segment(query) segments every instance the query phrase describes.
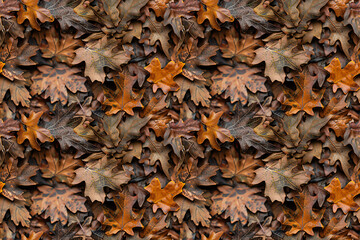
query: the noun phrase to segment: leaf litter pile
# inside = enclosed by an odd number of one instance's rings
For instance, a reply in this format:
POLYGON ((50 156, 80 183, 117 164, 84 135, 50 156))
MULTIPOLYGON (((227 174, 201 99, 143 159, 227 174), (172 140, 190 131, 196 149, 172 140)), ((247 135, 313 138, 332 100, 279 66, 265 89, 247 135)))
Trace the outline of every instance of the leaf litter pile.
POLYGON ((0 238, 25 240, 70 239, 186 240, 275 239, 360 239, 360 77, 360 2, 346 0, 84 0, 0 0, 0 238))

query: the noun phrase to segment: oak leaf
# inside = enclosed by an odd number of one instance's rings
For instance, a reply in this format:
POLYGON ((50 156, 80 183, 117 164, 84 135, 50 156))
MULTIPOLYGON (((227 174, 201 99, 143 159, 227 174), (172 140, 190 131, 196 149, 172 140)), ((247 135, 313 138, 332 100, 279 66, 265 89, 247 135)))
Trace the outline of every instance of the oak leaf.
POLYGON ((235 18, 231 15, 230 11, 224 8, 218 6, 218 0, 202 0, 201 8, 198 12, 198 16, 197 21, 200 25, 201 24, 206 20, 204 19, 208 19, 212 28, 217 30, 220 31, 221 29, 216 19, 219 19, 220 22, 223 23, 227 21, 229 22, 233 22, 235 18), (205 7, 202 4, 206 5, 206 9, 205 11, 205 7))
POLYGON ((9 132, 19 131, 20 129, 20 125, 19 121, 12 119, 8 119, 4 121, 1 118, 0 121, 0 137, 10 138, 14 136, 9 132))
POLYGON ((359 18, 359 14, 358 14, 360 6, 360 2, 350 2, 349 5, 346 10, 344 16, 344 22, 347 26, 349 24, 351 25, 354 32, 358 37, 360 36, 359 23, 360 25, 359 18))
POLYGON ((167 227, 167 223, 166 221, 167 215, 163 215, 157 214, 155 216, 151 218, 149 223, 146 226, 144 230, 140 233, 140 237, 142 237, 145 239, 143 240, 158 239, 163 239, 161 238, 162 230, 167 227))
POLYGON ((311 196, 308 191, 303 191, 299 195, 294 197, 294 202, 296 206, 296 210, 295 211, 285 208, 284 209, 286 220, 282 223, 285 225, 291 226, 290 230, 285 233, 288 235, 294 235, 300 231, 304 231, 308 234, 314 236, 313 228, 318 227, 323 227, 321 220, 325 211, 325 208, 317 212, 313 210, 313 206, 317 200, 317 196, 311 196))
POLYGON ((120 185, 127 183, 131 178, 128 170, 124 170, 116 171, 117 164, 113 162, 109 162, 104 159, 93 162, 87 163, 85 167, 78 168, 75 172, 76 175, 72 183, 74 185, 84 181, 86 184, 86 188, 84 194, 89 197, 91 201, 98 201, 103 203, 105 199, 105 193, 103 188, 108 187, 115 190, 120 188, 120 185))
POLYGON ((299 73, 299 75, 294 77, 294 82, 296 86, 296 90, 294 91, 284 88, 286 99, 283 104, 291 107, 291 109, 285 113, 289 115, 298 113, 300 111, 304 111, 310 115, 314 115, 313 108, 318 107, 323 107, 321 100, 325 91, 325 89, 318 91, 313 90, 313 86, 315 83, 315 78, 311 76, 309 72, 306 71, 305 73, 299 73))
POLYGON ((257 184, 261 182, 265 181, 266 185, 264 194, 269 197, 272 202, 276 200, 283 203, 285 200, 285 196, 284 187, 288 187, 295 190, 299 190, 301 185, 306 183, 310 180, 310 176, 307 175, 305 171, 296 169, 297 167, 297 162, 293 160, 287 160, 286 157, 279 160, 267 163, 265 167, 258 168, 255 172, 256 174, 255 178, 251 184, 257 184))
POLYGON ((65 225, 68 221, 69 215, 67 209, 74 213, 79 212, 87 212, 87 209, 84 204, 86 200, 86 198, 75 194, 82 190, 73 187, 71 188, 64 184, 55 184, 54 187, 50 186, 39 186, 38 188, 41 193, 38 194, 32 197, 31 214, 40 214, 45 211, 45 218, 50 217, 51 223, 58 221, 65 225))
POLYGON ((75 51, 76 55, 72 63, 73 64, 77 64, 81 62, 85 61, 86 65, 85 72, 85 76, 89 76, 93 82, 97 80, 103 83, 105 80, 105 76, 104 67, 108 67, 115 70, 119 70, 120 65, 127 63, 130 59, 130 54, 128 50, 114 52, 113 50, 117 47, 118 43, 115 39, 107 39, 104 37, 97 41, 89 43, 84 47, 79 48, 75 51))
POLYGON ((237 184, 234 186, 221 186, 217 188, 220 192, 212 197, 213 203, 211 206, 211 214, 221 214, 225 211, 225 218, 231 217, 230 218, 231 223, 238 221, 243 225, 247 224, 248 220, 248 214, 247 209, 254 213, 259 212, 257 211, 264 212, 268 211, 264 204, 267 199, 263 197, 255 194, 261 191, 260 189, 256 188, 251 188, 244 184, 237 184))
POLYGON ((344 145, 351 145, 354 152, 357 156, 360 156, 360 136, 359 131, 360 125, 360 121, 356 123, 352 122, 348 123, 346 129, 344 136, 344 145))
POLYGON ((257 64, 261 62, 265 61, 266 65, 265 71, 265 75, 270 77, 271 81, 279 81, 283 83, 285 80, 285 76, 284 67, 288 67, 295 70, 301 70, 301 65, 306 63, 310 60, 310 56, 307 55, 305 51, 298 49, 297 39, 289 39, 283 38, 279 40, 267 43, 265 46, 255 50, 256 55, 254 60, 253 60, 252 64, 257 64))
POLYGON ((30 226, 30 222, 31 216, 27 209, 25 205, 25 201, 21 201, 17 200, 11 201, 5 198, 0 196, 0 222, 3 222, 4 217, 8 210, 10 211, 11 220, 18 226, 20 222, 23 227, 28 227, 30 226))
POLYGON ((32 77, 33 83, 31 87, 33 96, 35 94, 40 94, 45 91, 45 98, 50 97, 51 103, 58 101, 64 106, 68 101, 68 89, 73 93, 80 92, 86 92, 87 90, 84 84, 85 84, 86 78, 75 74, 81 72, 81 70, 75 67, 71 68, 64 64, 56 64, 53 66, 39 66, 38 69, 40 73, 32 77))
POLYGON ((49 142, 53 142, 54 141, 54 137, 53 137, 48 129, 40 127, 37 125, 43 113, 44 112, 37 112, 39 113, 31 112, 28 118, 24 115, 22 113, 21 118, 22 125, 21 123, 20 128, 18 132, 18 136, 17 141, 20 145, 21 144, 26 140, 24 139, 28 139, 32 148, 37 150, 40 151, 40 145, 39 145, 37 140, 35 139, 39 139, 39 141, 43 143, 47 141, 49 142))
POLYGON ((196 80, 195 81, 191 81, 184 77, 180 76, 175 79, 175 81, 179 86, 180 87, 178 91, 174 93, 174 94, 178 99, 180 103, 182 103, 187 92, 189 91, 190 92, 191 100, 198 106, 201 102, 201 105, 205 107, 209 107, 211 96, 208 90, 207 89, 204 81, 200 81, 196 80))
POLYGON ((339 59, 338 58, 334 58, 329 65, 324 68, 330 73, 330 77, 327 80, 331 83, 333 83, 333 92, 335 93, 339 87, 346 94, 350 91, 356 91, 360 89, 360 87, 354 80, 355 76, 359 74, 360 74, 360 63, 358 62, 351 61, 343 68, 341 68, 341 64, 339 59))
POLYGON ((208 118, 204 115, 201 116, 201 119, 202 123, 200 131, 198 132, 198 136, 197 140, 199 144, 201 144, 207 139, 209 140, 211 147, 219 151, 221 150, 221 149, 216 139, 218 139, 223 143, 227 141, 229 142, 233 142, 234 138, 231 134, 229 130, 224 128, 220 127, 217 125, 221 116, 222 116, 223 112, 217 112, 219 113, 211 112, 209 117, 208 118), (207 126, 205 130, 203 125, 207 126))
POLYGON ((234 66, 219 66, 218 69, 221 73, 211 76, 214 83, 211 87, 212 91, 211 93, 213 94, 217 93, 218 94, 225 92, 225 98, 230 97, 231 104, 237 101, 240 101, 242 105, 246 105, 248 101, 248 94, 247 89, 254 93, 259 92, 267 92, 265 85, 266 78, 256 74, 262 71, 257 68, 251 68, 244 64, 239 63, 234 66))
POLYGON ((345 215, 346 214, 350 211, 356 211, 360 209, 360 205, 355 201, 354 200, 355 197, 360 194, 360 187, 359 183, 352 181, 351 181, 343 188, 341 188, 341 184, 339 179, 338 178, 334 178, 329 185, 324 188, 326 190, 330 193, 330 197, 326 200, 334 204, 332 206, 334 214, 336 212, 339 207, 343 211, 345 215))
POLYGON ((173 80, 175 76, 181 73, 182 69, 185 64, 181 62, 176 62, 170 61, 162 70, 160 61, 158 58, 154 58, 150 63, 149 65, 145 67, 145 71, 146 70, 150 73, 150 77, 147 79, 150 83, 154 83, 152 88, 154 93, 156 92, 159 87, 163 91, 165 95, 166 94, 170 91, 176 91, 179 89, 179 85, 173 80))
POLYGON ((134 82, 126 73, 124 74, 120 73, 113 77, 116 88, 115 92, 107 88, 103 88, 106 99, 103 104, 111 107, 111 109, 105 113, 109 115, 115 114, 120 111, 124 111, 130 115, 134 115, 133 108, 138 107, 143 107, 142 102, 141 104, 142 93, 135 93, 132 89, 134 82))
POLYGON ((161 208, 166 215, 169 211, 175 211, 179 210, 180 206, 175 202, 173 198, 182 192, 182 189, 185 184, 186 183, 179 182, 175 183, 174 181, 170 181, 162 190, 161 185, 161 184, 158 178, 154 178, 150 183, 150 184, 143 189, 147 190, 150 194, 150 196, 147 200, 153 204, 152 208, 154 213, 158 210, 157 209, 161 208))
POLYGON ((130 235, 134 235, 133 228, 138 227, 142 228, 141 220, 143 212, 142 210, 140 213, 135 213, 132 208, 136 200, 136 197, 131 196, 127 193, 121 193, 113 198, 116 208, 115 212, 107 208, 104 208, 104 214, 106 218, 103 224, 106 225, 111 226, 110 230, 105 233, 108 235, 114 235, 120 231, 124 231, 130 235))
POLYGON ((346 5, 351 1, 349 0, 330 0, 327 5, 329 8, 333 9, 337 17, 343 17, 346 10, 348 6, 346 5))
POLYGON ((148 2, 150 0, 128 0, 124 1, 121 1, 121 2, 118 8, 119 8, 120 15, 119 16, 119 20, 120 20, 116 29, 119 32, 123 31, 128 26, 128 22, 133 19, 136 19, 141 16, 141 12, 140 9, 145 6, 148 2))
POLYGON ((41 30, 39 25, 36 19, 37 19, 42 23, 46 22, 46 21, 50 22, 54 22, 54 18, 51 14, 49 10, 38 6, 38 0, 22 0, 20 5, 20 9, 18 13, 17 23, 21 24, 27 19, 28 19, 32 28, 35 29, 39 31, 41 30), (25 11, 24 5, 26 6, 26 10, 25 11))
POLYGON ((148 7, 154 10, 156 17, 163 17, 167 8, 168 8, 167 3, 171 0, 149 0, 147 7, 148 7))

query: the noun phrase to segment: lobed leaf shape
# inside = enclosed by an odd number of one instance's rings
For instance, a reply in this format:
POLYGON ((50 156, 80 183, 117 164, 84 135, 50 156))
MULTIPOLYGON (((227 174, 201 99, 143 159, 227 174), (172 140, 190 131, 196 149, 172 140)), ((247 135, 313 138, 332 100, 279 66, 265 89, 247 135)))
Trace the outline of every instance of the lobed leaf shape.
POLYGON ((20 5, 20 9, 18 13, 18 17, 17 20, 18 24, 22 24, 27 18, 32 28, 37 30, 39 31, 41 30, 40 26, 37 21, 37 19, 42 23, 46 22, 46 21, 50 22, 54 22, 54 17, 53 17, 48 9, 44 8, 38 6, 38 0, 22 0, 20 5), (26 10, 25 11, 24 5, 26 6, 26 10))
POLYGON ((304 170, 300 170, 296 169, 298 166, 296 161, 292 159, 288 160, 285 156, 279 160, 267 163, 264 167, 259 168, 255 171, 256 175, 252 183, 253 184, 257 184, 261 182, 265 181, 266 185, 265 192, 265 196, 268 196, 272 202, 277 201, 284 203, 285 199, 285 193, 283 188, 288 187, 292 189, 297 190, 301 189, 301 185, 307 183, 311 179, 304 170))
POLYGON ((20 131, 19 129, 18 134, 17 143, 22 144, 27 138, 32 148, 37 150, 40 151, 40 146, 37 141, 37 139, 41 142, 43 143, 47 141, 49 142, 53 142, 54 141, 54 137, 53 137, 48 129, 40 127, 37 125, 43 113, 44 112, 37 112, 39 113, 31 112, 28 118, 25 115, 21 114, 21 120, 22 124, 20 126, 20 131), (26 126, 26 131, 25 129, 26 126))
POLYGON ((290 230, 285 233, 288 235, 292 235, 296 234, 300 231, 304 231, 308 234, 313 236, 314 234, 313 228, 318 227, 324 228, 321 222, 325 209, 321 209, 320 211, 314 211, 313 206, 317 200, 317 196, 311 196, 309 192, 305 190, 298 195, 294 197, 294 202, 296 206, 296 210, 294 211, 290 209, 286 208, 282 209, 284 210, 286 219, 283 223, 284 225, 291 226, 290 230))
POLYGON ((341 184, 339 179, 338 178, 334 178, 330 183, 330 184, 323 189, 327 190, 330 194, 330 197, 326 200, 329 202, 334 204, 332 206, 334 214, 336 212, 339 207, 343 211, 345 215, 346 214, 350 211, 357 211, 360 209, 360 205, 354 200, 355 197, 360 194, 360 184, 357 182, 351 181, 343 188, 341 188, 341 184))
POLYGON ((103 188, 106 187, 116 190, 120 188, 120 185, 127 183, 131 179, 129 171, 127 169, 118 171, 114 169, 118 166, 115 162, 111 162, 107 161, 104 158, 97 161, 87 163, 85 167, 81 167, 74 171, 76 175, 72 183, 73 185, 78 184, 84 181, 86 184, 84 195, 89 197, 92 202, 97 201, 104 203, 105 198, 105 193, 103 188))
POLYGON ((162 190, 160 180, 157 178, 153 178, 149 185, 144 188, 146 190, 150 193, 150 197, 147 199, 150 203, 154 203, 153 204, 152 208, 154 213, 160 208, 166 214, 170 211, 175 211, 179 210, 180 206, 175 202, 173 198, 182 192, 182 188, 186 184, 182 182, 178 182, 170 181, 162 190))
POLYGON ((204 115, 201 116, 201 119, 202 123, 199 133, 198 131, 198 136, 197 140, 199 144, 201 144, 207 139, 209 140, 211 147, 219 151, 221 150, 221 149, 216 139, 218 139, 223 143, 227 141, 229 142, 233 142, 234 138, 231 134, 229 130, 224 128, 220 127, 217 125, 221 116, 222 116, 223 112, 217 112, 219 113, 211 112, 209 117, 208 118, 204 115), (205 129, 203 125, 204 124, 206 127, 206 131, 205 129))
POLYGON ((103 88, 106 99, 103 104, 111 107, 111 109, 105 113, 108 115, 117 114, 119 111, 123 111, 130 115, 134 115, 133 108, 139 107, 142 108, 143 106, 141 102, 142 97, 142 93, 135 93, 132 88, 134 83, 134 81, 126 74, 119 73, 119 74, 113 77, 116 88, 115 92, 105 87, 103 88))
POLYGON ((77 64, 81 62, 85 61, 86 65, 85 72, 85 76, 89 76, 92 81, 100 81, 102 84, 105 80, 105 76, 104 67, 108 67, 115 70, 119 70, 121 65, 127 63, 130 59, 130 55, 129 51, 118 51, 114 52, 114 49, 117 47, 118 43, 115 38, 108 39, 104 37, 99 40, 89 43, 84 47, 79 48, 75 51, 76 55, 72 63, 73 64, 77 64))
POLYGON ((21 223, 22 226, 26 227, 30 227, 30 222, 31 216, 29 212, 26 207, 26 202, 24 201, 17 200, 11 201, 1 196, 0 197, 0 222, 3 222, 5 216, 8 210, 9 210, 11 218, 11 219, 15 224, 17 226, 21 223))
POLYGON ((19 6, 19 2, 16 0, 7 0, 4 2, 5 1, 0 1, 0 17, 11 18, 13 15, 12 16, 11 12, 20 10, 19 6))
POLYGON ((75 74, 81 72, 81 70, 77 68, 71 68, 64 64, 57 64, 53 67, 49 66, 39 66, 38 69, 40 73, 32 77, 33 83, 31 87, 33 96, 35 94, 40 94, 45 91, 45 98, 50 97, 51 103, 58 101, 64 106, 68 101, 68 89, 73 93, 80 92, 86 92, 87 90, 84 84, 85 84, 86 78, 75 74))
POLYGON ((113 198, 117 210, 114 211, 107 208, 103 208, 104 210, 104 214, 106 218, 103 224, 111 227, 111 229, 105 233, 108 235, 112 235, 116 234, 120 231, 123 231, 130 235, 134 235, 133 228, 138 227, 142 228, 143 226, 141 222, 142 216, 144 211, 138 212, 140 213, 136 213, 132 210, 134 203, 135 205, 136 197, 131 196, 129 193, 123 193, 121 192, 113 198))
POLYGON ((301 65, 306 63, 310 60, 310 56, 308 56, 304 50, 298 49, 298 45, 297 40, 292 38, 288 40, 286 37, 277 41, 273 41, 266 44, 265 47, 262 47, 255 50, 256 55, 252 63, 253 64, 257 64, 261 62, 265 61, 266 65, 265 71, 265 75, 269 77, 273 81, 279 81, 284 83, 285 77, 284 67, 288 67, 295 70, 301 70, 301 65))
POLYGON ((210 226, 210 222, 211 216, 205 205, 206 201, 198 201, 200 200, 191 201, 186 198, 182 197, 178 197, 174 200, 180 207, 180 209, 176 212, 174 214, 178 219, 180 223, 182 223, 187 212, 189 211, 191 216, 191 219, 197 226, 201 224, 204 227, 208 227, 210 226))
POLYGON ((330 77, 326 80, 333 84, 333 92, 335 93, 339 88, 346 94, 350 91, 359 91, 360 87, 354 80, 355 76, 359 74, 360 74, 360 63, 358 62, 351 61, 343 68, 341 68, 341 64, 339 59, 338 58, 334 58, 330 63, 329 65, 324 68, 330 73, 330 77))
POLYGON ((254 93, 259 92, 267 92, 265 85, 266 78, 256 74, 262 71, 257 68, 250 68, 245 64, 239 63, 241 64, 235 64, 235 66, 219 66, 218 69, 220 73, 212 76, 212 79, 214 82, 211 87, 212 91, 211 94, 220 94, 225 92, 225 98, 230 97, 231 104, 232 103, 239 101, 242 105, 246 105, 248 101, 248 94, 247 89, 254 93))
POLYGON ((231 14, 229 10, 218 6, 218 0, 202 0, 200 11, 198 11, 198 16, 197 21, 200 25, 201 24, 206 20, 204 19, 208 19, 210 24, 212 28, 217 30, 220 31, 221 29, 216 19, 220 19, 218 20, 223 23, 227 21, 229 22, 233 22, 234 18, 231 14), (202 4, 206 5, 206 10, 205 8, 202 4))
POLYGON ((325 89, 318 91, 313 90, 313 86, 315 83, 315 78, 311 76, 309 72, 305 71, 304 73, 299 73, 299 75, 294 77, 294 82, 297 88, 294 92, 288 89, 284 88, 286 99, 283 104, 291 107, 291 109, 285 113, 291 115, 298 113, 300 111, 304 111, 310 115, 314 115, 313 108, 319 107, 322 108, 323 106, 321 102, 323 96, 325 91, 325 89))
POLYGON ((182 69, 185 64, 181 62, 176 62, 170 61, 162 70, 160 60, 157 58, 153 58, 149 65, 145 67, 145 71, 146 70, 150 73, 150 77, 146 80, 149 82, 154 84, 152 88, 154 93, 160 88, 164 93, 165 94, 166 94, 170 91, 176 91, 179 89, 179 85, 175 82, 174 81, 174 77, 182 72, 182 69))
POLYGON ((86 198, 75 194, 82 190, 73 187, 71 188, 64 184, 56 184, 53 186, 39 186, 38 188, 40 192, 32 197, 33 202, 31 206, 31 214, 40 214, 45 211, 45 218, 50 217, 51 223, 58 221, 65 225, 68 221, 69 216, 68 211, 69 209, 72 213, 81 212, 87 212, 87 209, 84 204, 86 200, 86 198))
POLYGON ((213 203, 211 206, 211 214, 221 214, 225 211, 225 218, 230 217, 231 224, 238 221, 243 225, 247 224, 248 220, 248 214, 247 209, 254 213, 258 212, 258 211, 266 213, 267 209, 264 204, 267 199, 263 197, 255 194, 261 192, 261 190, 257 188, 251 188, 246 185, 241 183, 234 186, 221 186, 217 188, 220 192, 212 197, 213 203))

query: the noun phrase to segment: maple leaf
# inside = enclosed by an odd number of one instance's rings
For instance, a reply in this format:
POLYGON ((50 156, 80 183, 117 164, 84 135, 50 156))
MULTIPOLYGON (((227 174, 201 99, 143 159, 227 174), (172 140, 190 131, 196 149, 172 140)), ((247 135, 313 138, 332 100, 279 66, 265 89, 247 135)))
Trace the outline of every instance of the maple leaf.
POLYGON ((234 186, 221 186, 217 188, 221 193, 214 195, 211 199, 213 200, 213 204, 211 206, 211 214, 222 214, 225 210, 225 218, 230 217, 231 224, 239 220, 242 225, 245 225, 248 221, 248 214, 247 209, 254 213, 258 212, 258 211, 266 213, 267 209, 264 204, 266 200, 265 198, 255 194, 262 190, 255 188, 251 188, 244 184, 237 184, 234 186))
POLYGON ((64 64, 57 64, 53 67, 47 66, 39 66, 38 69, 41 73, 31 77, 34 82, 31 87, 33 96, 35 94, 40 94, 45 91, 45 98, 51 97, 51 104, 59 100, 63 106, 68 102, 68 96, 67 89, 74 93, 78 91, 82 92, 86 92, 87 90, 84 84, 85 84, 86 78, 75 74, 80 72, 81 70, 77 68, 70 68, 64 64))
POLYGON ((191 81, 184 77, 180 76, 175 79, 175 81, 179 86, 180 87, 178 91, 173 94, 178 98, 178 99, 180 103, 182 103, 184 99, 185 95, 188 91, 189 90, 191 98, 191 100, 198 106, 201 102, 202 106, 209 107, 211 96, 208 91, 206 87, 205 82, 201 81, 191 81))
POLYGON ((11 96, 11 100, 16 104, 14 105, 19 105, 21 102, 21 105, 25 107, 29 107, 31 97, 29 92, 28 91, 25 86, 25 82, 16 80, 15 81, 11 81, 6 78, 2 76, 0 76, 0 103, 2 103, 6 93, 9 91, 11 96))
POLYGON ((255 159, 252 155, 244 154, 241 159, 233 146, 228 152, 227 150, 225 157, 227 164, 222 163, 219 167, 221 171, 224 178, 232 178, 239 182, 244 182, 250 185, 255 176, 254 170, 262 165, 261 160, 255 159))
POLYGON ((290 110, 285 113, 289 115, 295 114, 300 111, 304 111, 310 115, 314 115, 313 108, 318 107, 323 107, 321 100, 326 89, 320 90, 322 91, 317 92, 313 90, 313 86, 315 82, 315 78, 311 76, 309 72, 306 71, 305 73, 301 73, 293 78, 297 88, 294 92, 290 90, 284 88, 286 99, 283 104, 286 105, 291 106, 290 110))
POLYGON ((117 233, 120 231, 124 231, 130 235, 134 235, 133 228, 138 227, 144 227, 141 223, 141 219, 142 217, 143 211, 139 213, 135 213, 132 209, 137 197, 133 197, 128 194, 120 193, 116 196, 113 197, 116 208, 115 212, 107 208, 104 208, 104 214, 106 218, 103 224, 106 225, 111 226, 110 230, 105 233, 108 235, 112 235, 117 233))
POLYGON ((256 175, 254 180, 253 180, 252 184, 257 184, 261 182, 265 181, 266 185, 264 194, 269 197, 272 202, 276 200, 283 203, 285 199, 285 193, 283 189, 284 187, 288 187, 292 189, 299 190, 301 185, 306 183, 310 180, 310 176, 307 175, 305 171, 301 170, 295 170, 297 167, 297 162, 293 160, 287 160, 285 157, 277 161, 267 163, 265 167, 262 167, 255 170, 256 175))
POLYGON ((54 147, 47 151, 46 152, 46 159, 47 165, 40 165, 40 169, 44 178, 53 178, 58 182, 70 184, 73 180, 75 176, 74 169, 83 165, 80 159, 76 159, 70 154, 63 154, 59 155, 56 151, 54 147))
POLYGON ((47 44, 41 44, 40 49, 44 58, 54 58, 56 61, 65 63, 71 65, 75 56, 74 50, 78 47, 83 46, 83 43, 78 39, 74 39, 72 35, 68 34, 58 33, 54 26, 46 32, 45 37, 47 44))
POLYGON ((85 167, 78 168, 75 172, 76 175, 72 183, 74 185, 84 181, 86 184, 86 188, 84 194, 89 197, 92 202, 96 201, 96 200, 103 203, 105 199, 105 193, 103 189, 104 187, 108 187, 112 189, 119 189, 120 185, 127 183, 131 179, 130 177, 129 170, 113 171, 117 166, 117 164, 113 162, 108 162, 104 158, 98 161, 87 163, 85 167))
POLYGON ((120 111, 124 111, 130 115, 134 115, 133 108, 138 107, 144 107, 141 103, 142 93, 137 94, 133 92, 132 87, 134 82, 126 73, 124 74, 119 73, 118 75, 114 76, 114 82, 116 86, 116 90, 114 91, 103 87, 106 99, 103 104, 108 106, 112 106, 110 110, 105 113, 109 115, 115 114, 120 111))
POLYGON ((185 64, 181 62, 176 62, 170 61, 162 70, 160 61, 158 58, 154 58, 150 63, 149 65, 145 67, 145 71, 146 70, 150 73, 150 77, 147 79, 150 83, 154 83, 152 88, 154 93, 156 92, 159 87, 163 91, 165 95, 166 94, 170 91, 176 91, 180 88, 179 87, 173 79, 174 77, 182 72, 182 68, 185 64))
POLYGON ((179 210, 180 206, 174 201, 174 197, 182 192, 182 189, 185 184, 186 183, 179 182, 175 183, 174 181, 170 181, 162 190, 160 181, 158 178, 154 178, 150 183, 150 184, 143 189, 147 190, 150 194, 150 196, 147 200, 153 204, 152 208, 154 213, 158 210, 157 209, 161 208, 166 215, 169 211, 175 211, 179 210))
POLYGON ((108 67, 115 70, 119 70, 120 65, 127 63, 130 59, 130 54, 128 50, 122 51, 112 52, 117 47, 118 43, 115 39, 108 39, 104 36, 102 39, 89 43, 84 47, 79 48, 75 51, 76 55, 72 63, 73 64, 77 64, 81 62, 85 61, 86 65, 85 72, 85 76, 89 76, 92 81, 99 81, 103 83, 105 79, 104 67, 108 67))
POLYGON ((68 214, 67 209, 74 213, 79 212, 87 212, 87 209, 84 204, 86 200, 86 198, 75 194, 82 190, 73 187, 71 188, 64 184, 55 184, 54 187, 48 186, 39 186, 38 188, 41 193, 38 194, 32 197, 31 214, 40 214, 45 211, 45 218, 50 217, 52 223, 59 221, 63 224, 66 224, 68 221, 68 214))
POLYGON ((296 39, 289 39, 283 38, 279 40, 267 43, 265 46, 255 50, 256 55, 254 60, 253 60, 252 64, 257 64, 261 62, 265 61, 266 65, 265 71, 265 75, 269 77, 273 82, 277 80, 283 83, 285 80, 285 76, 284 67, 288 67, 295 70, 300 70, 300 66, 306 63, 310 60, 310 56, 307 55, 305 51, 297 49, 298 47, 296 39))
POLYGON ((54 0, 50 1, 42 1, 44 8, 48 9, 54 18, 59 22, 61 29, 65 30, 71 27, 73 27, 78 30, 85 33, 86 32, 94 32, 99 30, 98 27, 91 23, 86 20, 80 16, 76 14, 74 10, 71 6, 74 3, 70 0, 54 0))
POLYGON ((343 188, 341 188, 341 184, 339 179, 338 178, 334 178, 329 185, 324 188, 326 190, 330 193, 330 197, 326 200, 333 203, 332 207, 334 213, 336 212, 338 208, 342 209, 342 211, 346 214, 350 211, 355 211, 359 210, 360 206, 358 203, 354 201, 354 199, 359 193, 360 195, 360 188, 359 183, 352 181, 351 181, 343 188))
POLYGON ((303 191, 299 195, 294 197, 294 202, 297 209, 294 211, 290 209, 284 208, 285 215, 286 219, 283 223, 283 225, 291 226, 290 230, 285 233, 288 235, 293 235, 300 231, 304 231, 308 234, 314 236, 313 228, 318 227, 323 227, 321 220, 325 211, 325 208, 317 212, 313 210, 313 206, 317 200, 317 196, 311 196, 308 191, 303 191))
POLYGON ((18 132, 18 136, 17 141, 20 145, 21 144, 26 140, 24 139, 28 139, 32 148, 37 150, 40 151, 40 147, 36 139, 40 139, 38 140, 43 143, 47 141, 49 142, 53 142, 54 141, 54 137, 53 137, 48 129, 40 127, 37 125, 41 116, 42 116, 43 112, 37 112, 39 113, 31 112, 28 118, 24 115, 22 113, 21 118, 22 125, 21 123, 20 128, 18 132), (26 130, 25 131, 24 125, 26 126, 26 130))
POLYGON ((19 6, 19 2, 16 0, 6 0, 5 2, 1 1, 0 2, 0 17, 10 18, 14 15, 8 13, 14 11, 18 11, 20 9, 19 6))
POLYGON ((198 136, 197 140, 199 144, 201 144, 207 139, 209 140, 211 147, 219 151, 222 149, 220 147, 216 140, 217 139, 218 139, 223 143, 227 141, 229 142, 233 142, 234 141, 234 137, 233 137, 228 129, 222 128, 217 125, 219 120, 223 113, 224 112, 217 112, 219 113, 211 112, 209 117, 208 118, 204 115, 201 116, 201 120, 202 122, 206 127, 206 132, 203 125, 201 125, 201 128, 199 132, 198 131, 198 136))
POLYGON ((233 67, 231 66, 221 66, 217 68, 221 73, 212 76, 212 80, 214 80, 214 84, 211 86, 212 94, 220 94, 225 91, 225 98, 230 97, 232 103, 240 101, 242 105, 246 105, 248 101, 248 96, 247 89, 254 93, 258 92, 258 91, 266 93, 267 89, 264 84, 265 84, 266 78, 265 78, 256 74, 262 71, 257 68, 251 68, 244 64, 237 64, 233 67))
POLYGON ((219 19, 220 22, 223 23, 227 21, 229 22, 233 22, 235 18, 231 15, 230 11, 224 8, 219 7, 217 4, 218 4, 218 0, 204 0, 200 1, 206 6, 206 11, 203 5, 201 3, 201 8, 198 12, 198 16, 197 21, 200 25, 201 24, 206 20, 204 19, 208 19, 210 24, 212 28, 217 30, 220 31, 221 29, 216 19, 219 19))
POLYGON ((324 68, 330 73, 330 77, 327 80, 332 83, 333 83, 333 90, 334 94, 336 92, 338 88, 341 88, 344 93, 346 94, 350 91, 356 91, 360 89, 360 86, 354 81, 354 77, 359 74, 360 74, 360 63, 352 61, 350 61, 342 70, 340 61, 338 58, 334 58, 329 65, 324 68))
POLYGON ((205 227, 209 227, 210 226, 210 222, 211 216, 206 208, 205 203, 204 201, 195 200, 193 202, 183 197, 178 197, 174 200, 180 207, 180 209, 176 212, 174 214, 178 219, 180 223, 182 223, 184 219, 186 213, 189 211, 191 216, 191 220, 198 226, 201 222, 201 225, 205 227))
POLYGON ((240 38, 234 27, 227 31, 225 38, 228 44, 221 44, 220 49, 224 58, 232 58, 239 63, 244 62, 250 66, 255 56, 254 50, 262 45, 262 41, 258 39, 255 39, 253 35, 249 34, 240 34, 240 38))
POLYGON ((54 22, 54 18, 51 14, 49 10, 38 6, 38 0, 21 0, 22 4, 20 4, 20 9, 18 13, 17 23, 22 24, 27 18, 32 28, 37 30, 40 31, 40 26, 37 21, 36 19, 37 19, 42 23, 46 22, 46 21, 50 22, 54 22), (26 6, 26 10, 25 11, 24 5, 26 6))
POLYGON ((11 201, 3 197, 0 197, 0 222, 2 222, 8 210, 10 211, 11 220, 16 224, 14 225, 19 225, 20 222, 22 224, 21 225, 25 227, 29 227, 30 226, 30 222, 31 216, 27 209, 25 205, 25 201, 21 201, 17 200, 11 201))

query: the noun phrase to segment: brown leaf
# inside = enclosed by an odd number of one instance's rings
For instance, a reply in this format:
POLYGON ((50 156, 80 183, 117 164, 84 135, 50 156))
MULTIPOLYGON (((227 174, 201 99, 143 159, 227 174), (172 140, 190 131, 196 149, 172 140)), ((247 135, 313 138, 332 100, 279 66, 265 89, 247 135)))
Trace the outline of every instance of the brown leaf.
POLYGON ((71 188, 63 184, 57 184, 53 187, 49 186, 39 186, 38 188, 41 193, 38 194, 32 197, 33 203, 31 207, 31 214, 40 214, 45 211, 45 218, 50 217, 51 223, 58 221, 65 225, 68 221, 68 210, 74 213, 79 212, 87 212, 87 209, 84 204, 86 200, 86 198, 75 194, 81 191, 80 189, 76 188, 71 188))
POLYGON ((2 222, 4 218, 7 211, 9 210, 10 212, 11 220, 18 226, 20 222, 22 224, 21 225, 25 227, 29 227, 30 226, 30 222, 31 216, 26 207, 24 201, 21 201, 17 200, 11 201, 3 197, 0 197, 0 222, 2 222))
POLYGON ((261 190, 257 188, 251 188, 244 184, 237 184, 234 186, 222 186, 218 187, 220 193, 212 197, 213 203, 211 207, 212 214, 220 214, 225 212, 225 218, 230 217, 231 224, 239 220, 242 225, 245 225, 248 221, 248 214, 247 209, 254 213, 258 212, 258 211, 266 213, 267 209, 264 204, 266 200, 265 198, 255 194, 261 191, 261 190))
POLYGON ((209 212, 206 208, 205 203, 204 201, 194 200, 196 201, 191 201, 183 197, 178 197, 174 200, 180 207, 180 209, 176 212, 174 214, 178 219, 181 224, 184 220, 185 214, 189 211, 191 216, 191 220, 198 226, 201 222, 202 227, 208 227, 210 226, 210 222, 211 216, 209 212))
POLYGON ((13 11, 18 11, 20 9, 19 6, 19 2, 16 0, 6 0, 5 2, 1 1, 0 4, 0 17, 11 18, 13 15, 9 13, 13 11))

